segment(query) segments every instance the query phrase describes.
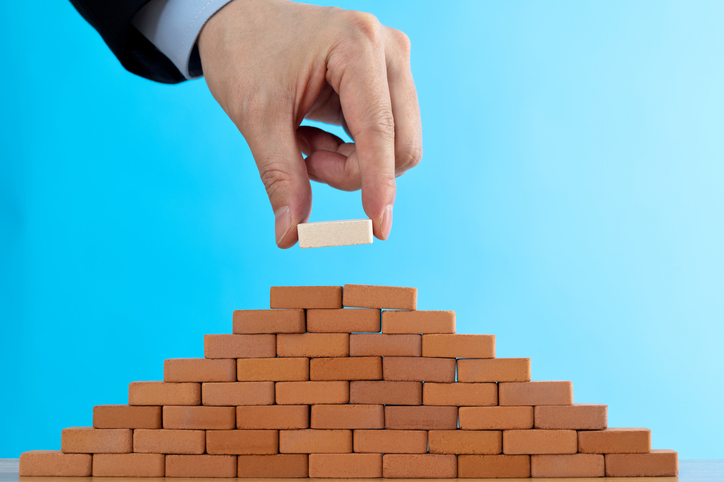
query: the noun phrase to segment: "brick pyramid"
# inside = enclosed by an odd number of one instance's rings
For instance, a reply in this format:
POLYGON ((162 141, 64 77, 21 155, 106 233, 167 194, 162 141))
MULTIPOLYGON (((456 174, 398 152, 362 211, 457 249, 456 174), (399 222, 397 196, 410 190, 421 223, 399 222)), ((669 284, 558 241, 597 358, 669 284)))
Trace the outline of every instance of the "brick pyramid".
POLYGON ((233 334, 205 335, 205 358, 165 360, 163 382, 132 382, 129 387, 129 405, 94 406, 93 426, 63 429, 61 451, 29 451, 20 456, 20 476, 235 477, 421 478, 676 476, 679 467, 676 451, 651 449, 651 431, 643 428, 607 428, 607 405, 574 404, 570 381, 530 381, 530 358, 495 358, 495 336, 455 334, 454 311, 416 311, 416 288, 349 285, 343 287, 272 287, 270 310, 241 310, 233 312, 233 334))

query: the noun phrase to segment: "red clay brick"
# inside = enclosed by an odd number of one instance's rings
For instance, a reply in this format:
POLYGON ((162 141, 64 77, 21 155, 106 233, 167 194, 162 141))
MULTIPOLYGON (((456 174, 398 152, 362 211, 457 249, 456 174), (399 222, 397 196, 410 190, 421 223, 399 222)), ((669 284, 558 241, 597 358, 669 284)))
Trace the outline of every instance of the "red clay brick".
POLYGON ((308 454, 277 454, 275 455, 238 455, 238 477, 249 478, 304 478, 308 477, 308 454))
POLYGON ((678 475, 678 453, 672 450, 653 450, 647 454, 605 454, 606 477, 672 477, 678 475))
POLYGON ((186 405, 201 405, 201 385, 198 383, 168 383, 157 381, 150 381, 148 382, 131 382, 129 385, 129 405, 138 406, 186 405))
POLYGON ((573 390, 571 381, 534 381, 532 382, 523 382, 519 383, 515 382, 499 384, 499 403, 501 406, 506 405, 520 405, 524 406, 551 405, 569 405, 573 404, 573 390))
POLYGON ((270 288, 270 307, 274 309, 279 308, 328 309, 342 308, 342 286, 276 286, 270 288))
POLYGON ((315 358, 310 360, 310 380, 382 380, 382 357, 340 357, 338 358, 315 358))
POLYGON ((380 405, 352 404, 346 404, 342 405, 311 405, 311 428, 316 429, 381 429, 385 427, 384 414, 384 407, 380 405))
POLYGON ((349 357, 349 334, 343 333, 305 333, 303 334, 281 334, 277 336, 277 352, 279 357, 349 357))
POLYGON ((502 431, 440 430, 431 430, 428 432, 429 446, 429 452, 443 454, 498 454, 502 453, 502 431))
POLYGON ((416 310, 417 292, 416 288, 345 284, 343 292, 343 306, 348 307, 411 310, 416 310))
POLYGON ((608 429, 596 431, 581 431, 578 438, 579 452, 584 453, 595 453, 599 454, 618 453, 624 454, 647 453, 651 451, 651 430, 644 428, 608 428, 608 429))
POLYGON ((61 441, 61 451, 64 453, 128 453, 133 451, 132 438, 132 430, 126 429, 97 429, 90 427, 70 427, 62 430, 61 441))
POLYGON ((460 428, 464 430, 519 430, 532 429, 534 426, 534 412, 533 407, 525 406, 492 406, 488 407, 459 407, 459 416, 460 428))
POLYGON ((130 453, 128 454, 97 454, 93 456, 92 473, 93 477, 163 477, 165 474, 165 455, 160 454, 130 453))
POLYGON ((382 454, 373 453, 357 454, 348 454, 309 454, 309 477, 320 478, 377 478, 382 477, 382 454))
POLYGON ((598 404, 575 404, 564 406, 539 406, 535 407, 535 428, 548 429, 594 430, 601 430, 607 428, 607 406, 598 404))
POLYGON ((422 402, 422 382, 375 381, 350 381, 350 403, 365 404, 411 405, 420 405, 422 402))
POLYGON ((242 429, 304 429, 309 428, 310 410, 308 405, 272 405, 268 406, 242 406, 236 407, 236 414, 237 428, 242 429))
POLYGON ((383 376, 385 380, 398 381, 452 382, 455 382, 455 358, 449 358, 398 357, 387 356, 383 358, 383 376))
POLYGON ((429 454, 385 454, 383 457, 383 477, 388 478, 457 478, 457 457, 453 455, 429 454))
POLYGON ((381 320, 380 309, 323 309, 321 310, 307 310, 306 314, 307 322, 307 331, 312 332, 345 333, 375 333, 380 332, 381 320))
POLYGON ((303 453, 307 454, 316 453, 352 453, 352 430, 330 430, 311 429, 307 430, 281 430, 279 433, 279 453, 303 453))
POLYGON ((530 460, 530 455, 458 455, 458 478, 529 478, 531 473, 530 460))
POLYGON ((508 454, 573 454, 578 452, 577 432, 572 430, 505 430, 503 433, 503 453, 508 454))
POLYGON ((204 353, 206 358, 212 359, 276 357, 276 335, 270 334, 236 335, 234 334, 212 334, 204 336, 204 353))
POLYGON ((163 429, 211 430, 219 430, 234 429, 236 425, 235 418, 235 407, 184 406, 165 406, 163 409, 163 429))
POLYGON ((234 455, 168 455, 166 458, 166 477, 225 477, 232 478, 237 476, 237 457, 234 455))
POLYGON ((443 406, 388 406, 385 406, 385 427, 390 429, 413 430, 436 430, 457 429, 457 407, 443 406))
POLYGON ((302 333, 306 332, 305 313, 303 309, 282 309, 278 310, 235 310, 233 313, 233 334, 265 334, 288 333, 302 333))
POLYGON ((466 406, 490 406, 498 404, 498 391, 497 384, 493 383, 430 383, 426 382, 423 386, 423 405, 443 405, 466 406))
POLYGON ((263 382, 241 382, 219 383, 202 383, 202 405, 219 406, 262 405, 269 405, 274 404, 275 399, 274 382, 268 381, 263 382))
POLYGON ((205 450, 205 432, 201 430, 159 430, 139 429, 134 431, 133 436, 133 446, 134 452, 141 453, 172 454, 202 454, 205 450))
POLYGON ((301 381, 299 382, 277 382, 275 387, 276 391, 276 404, 306 405, 317 404, 340 404, 349 402, 349 381, 301 381))
POLYGON ((569 455, 531 455, 531 476, 543 478, 558 477, 564 478, 603 477, 605 472, 604 465, 604 456, 599 454, 573 454, 569 455))
POLYGON ((461 359, 457 361, 457 380, 460 382, 526 382, 531 380, 531 363, 530 358, 492 358, 490 359, 461 359))
POLYGON ((422 357, 429 357, 456 358, 495 358, 495 335, 445 334, 431 334, 422 336, 422 357))
POLYGON ((259 359, 237 359, 237 379, 240 381, 300 381, 309 380, 309 358, 261 358, 259 359))
POLYGON ((349 339, 350 345, 349 355, 353 357, 364 356, 398 356, 419 357, 422 353, 422 339, 421 335, 412 334, 402 335, 374 334, 351 334, 349 339))
POLYGON ((278 453, 279 441, 279 431, 275 430, 210 430, 206 432, 206 453, 211 454, 231 455, 244 454, 274 454, 278 453))
POLYGON ((354 452, 379 453, 427 453, 428 432, 423 430, 387 430, 354 430, 353 438, 354 440, 354 452))
POLYGON ((219 359, 189 358, 187 359, 167 359, 164 363, 164 382, 215 382, 236 381, 236 361, 231 359, 219 359))
POLYGON ((92 459, 92 455, 88 454, 66 454, 59 451, 52 451, 37 450, 21 453, 19 461, 19 476, 48 476, 85 477, 91 475, 92 459))
POLYGON ((105 429, 116 428, 134 429, 139 428, 146 428, 150 429, 162 427, 161 407, 155 406, 106 405, 94 406, 93 413, 93 427, 105 429))
POLYGON ((382 314, 382 332, 390 334, 455 334, 455 311, 384 311, 382 314))

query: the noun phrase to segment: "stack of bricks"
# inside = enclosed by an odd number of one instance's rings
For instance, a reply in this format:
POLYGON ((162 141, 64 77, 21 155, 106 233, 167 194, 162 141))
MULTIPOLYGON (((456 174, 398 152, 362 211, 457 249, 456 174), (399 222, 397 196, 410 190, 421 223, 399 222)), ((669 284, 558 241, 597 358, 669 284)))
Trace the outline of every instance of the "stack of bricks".
POLYGON ((676 451, 651 449, 651 432, 643 428, 608 428, 606 405, 574 404, 571 381, 531 381, 530 358, 495 358, 495 336, 455 334, 454 311, 416 311, 417 291, 413 288, 347 285, 343 287, 271 287, 271 310, 240 310, 233 313, 233 334, 205 335, 205 359, 166 359, 163 382, 131 382, 128 405, 95 406, 92 427, 68 428, 62 431, 61 451, 31 451, 20 455, 20 476, 228 477, 415 478, 560 477, 600 477, 675 476, 679 470, 676 451))

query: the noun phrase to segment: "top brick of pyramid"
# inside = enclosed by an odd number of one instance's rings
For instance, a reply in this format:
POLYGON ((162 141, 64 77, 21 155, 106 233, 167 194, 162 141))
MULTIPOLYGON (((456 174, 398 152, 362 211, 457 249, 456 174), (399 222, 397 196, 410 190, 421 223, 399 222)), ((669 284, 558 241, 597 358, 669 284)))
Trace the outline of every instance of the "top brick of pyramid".
POLYGON ((344 288, 340 286, 276 286, 270 288, 270 308, 275 309, 339 309, 345 307, 368 308, 403 310, 416 310, 417 288, 345 284, 344 288))

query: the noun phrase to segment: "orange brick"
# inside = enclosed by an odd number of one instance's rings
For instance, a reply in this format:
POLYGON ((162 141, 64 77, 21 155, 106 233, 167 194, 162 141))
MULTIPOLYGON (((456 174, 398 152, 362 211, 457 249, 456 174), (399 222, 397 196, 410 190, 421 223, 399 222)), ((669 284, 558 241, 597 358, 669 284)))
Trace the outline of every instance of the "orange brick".
POLYGON ((219 383, 202 383, 202 405, 221 406, 260 405, 271 405, 275 402, 274 382, 268 381, 262 382, 241 382, 219 383))
POLYGON ((649 453, 645 454, 605 454, 606 477, 672 477, 678 475, 678 453, 672 450, 653 450, 649 453))
POLYGON ((525 406, 550 405, 569 405, 573 404, 573 390, 571 381, 534 381, 532 382, 523 382, 519 383, 515 382, 499 384, 499 403, 501 406, 506 405, 521 405, 525 406))
POLYGON ((216 359, 194 358, 189 358, 185 359, 167 359, 164 363, 164 382, 213 382, 236 381, 236 361, 231 359, 216 359))
POLYGON ((237 335, 232 334, 204 335, 204 354, 206 358, 214 359, 235 358, 245 358, 276 357, 276 335, 270 334, 237 335))
POLYGON ((373 333, 380 332, 381 318, 380 309, 329 309, 315 310, 313 309, 306 312, 307 324, 307 331, 312 332, 345 333, 373 333))
POLYGON ((386 430, 354 430, 353 436, 354 444, 354 452, 379 453, 427 453, 428 432, 423 430, 386 430))
POLYGON ((290 308, 313 309, 329 309, 342 308, 342 286, 276 286, 270 288, 270 307, 274 309, 279 308, 289 309, 290 308))
POLYGON ((382 332, 390 334, 455 334, 455 311, 384 311, 382 314, 382 332))
POLYGON ((651 430, 644 428, 609 428, 604 430, 594 431, 583 431, 579 432, 578 442, 579 446, 578 451, 582 453, 595 453, 600 454, 617 453, 624 454, 647 453, 651 451, 651 430))
POLYGON ((458 478, 529 478, 531 473, 530 462, 530 455, 460 455, 458 458, 458 478))
POLYGON ((279 357, 349 357, 349 334, 343 333, 305 333, 303 334, 281 334, 277 336, 277 352, 279 357))
POLYGON ((429 452, 443 454, 498 454, 502 453, 502 431, 496 431, 431 430, 428 432, 429 446, 429 452))
POLYGON ((526 382, 531 380, 531 362, 529 358, 492 358, 490 359, 461 359, 457 361, 457 380, 461 382, 526 382))
POLYGON ((350 381, 350 403, 365 404, 413 405, 420 405, 422 402, 422 382, 375 381, 350 381))
POLYGON ((133 447, 135 452, 140 453, 173 454, 202 454, 205 452, 206 438, 205 431, 199 430, 156 430, 140 429, 133 432, 133 447))
POLYGON ((162 428, 161 407, 155 406, 104 405, 94 406, 93 413, 93 427, 106 429, 113 428, 123 428, 127 429, 146 428, 162 428))
POLYGON ((237 359, 237 379, 240 381, 300 381, 309 380, 309 358, 261 358, 259 359, 237 359))
POLYGON ((421 335, 412 334, 408 335, 368 334, 351 334, 349 339, 350 345, 349 355, 354 357, 363 356, 402 356, 419 357, 422 353, 422 339, 421 335))
POLYGON ((233 455, 170 455, 166 456, 166 477, 226 477, 231 478, 237 476, 237 457, 233 455))
POLYGON ((66 454, 59 451, 52 451, 37 450, 21 453, 19 461, 19 476, 48 476, 85 477, 91 475, 92 459, 92 455, 88 454, 66 454))
POLYGON ((309 428, 310 411, 308 405, 272 405, 268 406, 242 406, 236 407, 237 413, 236 420, 238 429, 304 429, 309 428))
POLYGON ((412 310, 416 310, 417 292, 416 288, 345 284, 343 292, 343 306, 349 307, 412 310))
POLYGON ((350 454, 309 454, 309 477, 324 478, 378 478, 382 477, 382 454, 372 453, 358 454, 354 453, 350 454))
POLYGON ((282 453, 352 453, 352 430, 330 430, 310 429, 308 430, 281 430, 279 433, 279 452, 282 453))
POLYGON ((233 313, 233 334, 264 334, 287 333, 302 333, 306 332, 305 313, 303 309, 283 309, 279 310, 235 310, 233 313))
POLYGON ((310 361, 310 380, 378 380, 382 379, 382 357, 341 357, 339 358, 315 358, 310 361))
POLYGON ((345 404, 343 405, 313 405, 311 408, 311 428, 318 429, 381 429, 385 427, 384 416, 384 407, 380 405, 352 404, 345 404))
POLYGON ((317 404, 340 404, 349 402, 349 381, 301 381, 299 382, 277 382, 275 387, 276 391, 276 404, 308 405, 317 404))
POLYGON ((603 477, 605 473, 604 464, 604 456, 599 454, 573 454, 569 455, 531 455, 531 476, 543 478, 558 477, 564 478, 603 477))
POLYGON ((503 433, 503 453, 508 454, 573 454, 578 451, 577 432, 572 430, 505 430, 503 433))
POLYGON ((93 455, 92 474, 95 477, 163 477, 165 474, 165 456, 161 454, 129 453, 127 454, 97 454, 93 455))
POLYGON ((388 478, 457 478, 457 457, 453 455, 429 454, 385 454, 383 457, 383 477, 388 478))
POLYGON ((275 430, 210 430, 206 432, 206 453, 211 454, 231 455, 244 454, 274 454, 278 453, 279 441, 279 431, 275 430))
POLYGON ((238 455, 238 477, 251 478, 304 478, 308 477, 308 454, 277 454, 275 455, 238 455))
POLYGON ((607 406, 598 404, 572 404, 574 405, 554 406, 539 406, 535 407, 535 428, 548 429, 594 430, 601 430, 607 428, 607 406))
POLYGON ((488 407, 459 407, 459 416, 460 428, 464 430, 516 430, 532 429, 534 426, 534 412, 533 407, 525 406, 492 406, 488 407))
POLYGON ((387 356, 383 360, 383 375, 385 380, 398 381, 453 382, 455 381, 455 358, 449 358, 397 357, 387 356))
POLYGON ((157 381, 151 381, 149 382, 133 382, 129 384, 129 405, 155 406, 170 405, 201 405, 201 385, 198 383, 168 383, 157 381))
POLYGON ((457 407, 443 406, 388 406, 385 406, 385 427, 391 429, 414 430, 436 430, 457 429, 457 407))
POLYGON ((61 451, 64 453, 127 453, 132 452, 132 430, 126 429, 97 429, 90 427, 70 427, 62 430, 61 441, 61 451))
POLYGON ((498 405, 498 393, 497 384, 493 383, 429 383, 427 382, 423 384, 423 405, 430 405, 480 406, 498 405))
POLYGON ((213 430, 217 430, 234 429, 236 425, 235 418, 235 407, 184 406, 165 406, 163 409, 163 429, 213 430))
POLYGON ((443 334, 431 334, 422 336, 422 357, 429 357, 458 358, 495 358, 495 335, 443 334))

